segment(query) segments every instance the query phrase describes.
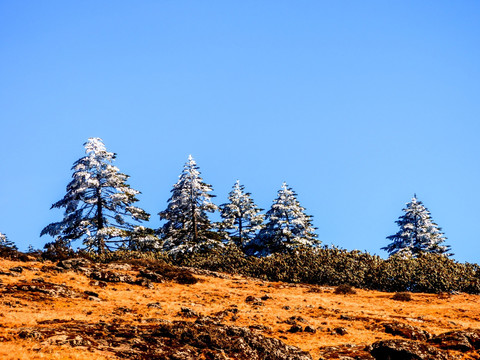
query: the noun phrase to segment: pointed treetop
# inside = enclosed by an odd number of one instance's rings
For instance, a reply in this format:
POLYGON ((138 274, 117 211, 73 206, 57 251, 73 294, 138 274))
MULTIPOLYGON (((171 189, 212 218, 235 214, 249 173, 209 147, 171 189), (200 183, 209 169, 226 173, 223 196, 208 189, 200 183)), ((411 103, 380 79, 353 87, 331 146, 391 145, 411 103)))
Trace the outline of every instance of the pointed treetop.
POLYGON ((84 144, 86 151, 86 153, 95 152, 106 151, 106 148, 104 144, 102 139, 97 137, 88 138, 88 140, 84 144))
POLYGON ((261 230, 256 239, 252 242, 248 251, 251 255, 264 256, 277 252, 283 252, 288 250, 292 250, 300 246, 315 246, 320 243, 316 238, 315 229, 312 224, 312 216, 306 214, 305 209, 300 204, 296 197, 297 195, 292 188, 288 187, 287 183, 283 182, 282 186, 270 209, 266 214, 266 222, 265 227, 261 230))
POLYGON ((181 173, 178 178, 171 191, 172 195, 168 200, 167 210, 159 212, 160 219, 166 221, 159 230, 164 241, 163 249, 173 254, 180 252, 188 252, 195 251, 204 246, 214 245, 211 236, 212 225, 207 214, 216 211, 217 207, 210 200, 215 196, 209 193, 212 191, 212 186, 204 182, 200 173, 199 168, 191 155, 189 155, 181 173))
POLYGON ((105 145, 104 144, 102 139, 97 137, 92 137, 87 140, 84 144, 85 149, 85 153, 91 157, 93 157, 100 154, 105 157, 111 158, 115 158, 115 154, 112 152, 108 152, 105 145))
POLYGON ((392 242, 382 249, 387 251, 390 255, 399 254, 406 257, 417 256, 422 253, 435 253, 447 256, 451 256, 450 252, 450 246, 442 245, 446 239, 440 227, 434 222, 428 209, 417 198, 415 193, 410 203, 407 203, 405 208, 401 210, 405 213, 397 219, 396 223, 400 228, 396 234, 386 237, 392 242))
POLYGON ((261 209, 254 203, 250 193, 245 191, 245 187, 241 185, 239 180, 237 179, 232 188, 232 190, 229 194, 227 203, 220 205, 220 214, 223 220, 219 225, 221 229, 226 231, 225 235, 227 239, 231 240, 239 246, 244 247, 256 235, 257 231, 261 229, 264 216, 260 213, 261 209))

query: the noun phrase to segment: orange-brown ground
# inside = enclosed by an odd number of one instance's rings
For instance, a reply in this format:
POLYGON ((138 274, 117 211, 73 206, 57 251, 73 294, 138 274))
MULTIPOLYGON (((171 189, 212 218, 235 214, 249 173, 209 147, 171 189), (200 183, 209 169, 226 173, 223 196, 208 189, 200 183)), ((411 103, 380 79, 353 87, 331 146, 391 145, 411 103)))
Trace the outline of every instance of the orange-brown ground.
POLYGON ((370 344, 381 339, 396 338, 379 329, 378 324, 388 321, 397 321, 415 326, 434 334, 455 330, 480 327, 480 296, 464 294, 441 296, 434 294, 412 294, 413 300, 409 302, 391 300, 392 294, 358 289, 356 294, 338 295, 333 293, 334 288, 326 287, 269 282, 232 275, 217 277, 209 275, 194 275, 202 281, 192 285, 181 285, 174 282, 154 283, 152 289, 142 286, 123 283, 110 283, 104 288, 92 286, 88 277, 73 271, 59 272, 42 272, 42 267, 52 263, 32 262, 23 263, 0 259, 0 274, 15 266, 22 266, 25 270, 15 276, 0 275, 0 359, 115 359, 112 353, 79 347, 58 346, 30 339, 20 339, 17 335, 20 329, 38 326, 42 321, 55 319, 94 322, 128 322, 134 324, 145 324, 150 319, 186 320, 178 314, 182 307, 187 307, 203 315, 209 316, 236 305, 238 309, 236 316, 228 315, 221 321, 226 324, 240 326, 263 325, 267 328, 262 331, 265 336, 278 338, 288 344, 310 352, 314 359, 318 359, 320 346, 347 344, 370 344), (92 291, 97 292, 101 301, 94 301, 83 298, 32 297, 27 293, 4 293, 5 286, 25 280, 30 281, 41 276, 46 282, 67 285, 77 292, 92 291), (306 321, 302 324, 317 329, 316 333, 289 333, 290 324, 284 322, 292 316, 299 316, 306 321), (271 297, 256 305, 245 301, 248 296, 261 297, 265 295, 271 297), (338 327, 345 327, 348 333, 340 336, 331 330, 338 327), (161 303, 161 309, 146 307, 153 302, 161 303))

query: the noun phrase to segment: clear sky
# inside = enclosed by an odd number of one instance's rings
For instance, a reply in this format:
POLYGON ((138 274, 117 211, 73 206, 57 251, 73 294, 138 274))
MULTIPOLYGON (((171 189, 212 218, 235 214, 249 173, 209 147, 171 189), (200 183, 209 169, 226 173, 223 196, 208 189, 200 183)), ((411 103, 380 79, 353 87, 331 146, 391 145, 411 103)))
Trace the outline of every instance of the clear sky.
POLYGON ((359 249, 386 256, 380 249, 388 243, 385 237, 398 231, 395 222, 415 192, 429 209, 435 221, 442 227, 458 261, 480 262, 480 236, 477 228, 480 218, 480 2, 476 1, 157 1, 30 1, 0 0, 0 229, 23 250, 30 244, 39 249, 52 238, 38 236, 44 225, 62 218, 62 210, 49 210, 52 203, 64 197, 73 162, 84 155, 83 143, 90 137, 102 137, 109 151, 118 153, 117 167, 131 176, 129 183, 142 192, 138 205, 153 215, 147 226, 157 228, 160 224, 157 213, 162 210, 189 154, 197 161, 205 181, 213 185, 217 205, 223 203, 237 178, 243 183, 259 206, 268 210, 284 180, 298 193, 299 201, 313 217, 321 241, 348 249, 359 249))

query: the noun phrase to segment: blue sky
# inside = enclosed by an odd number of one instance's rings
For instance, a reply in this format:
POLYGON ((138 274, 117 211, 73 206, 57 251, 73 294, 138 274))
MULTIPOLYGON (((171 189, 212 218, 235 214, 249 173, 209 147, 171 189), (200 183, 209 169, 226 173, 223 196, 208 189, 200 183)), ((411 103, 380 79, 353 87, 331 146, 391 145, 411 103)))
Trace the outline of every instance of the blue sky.
POLYGON ((217 205, 222 203, 238 177, 260 207, 269 208, 284 180, 297 192, 300 202, 313 217, 321 241, 348 249, 359 249, 386 256, 380 249, 388 243, 385 237, 398 231, 394 221, 415 192, 445 233, 458 261, 480 262, 480 238, 476 228, 480 218, 480 140, 480 3, 476 1, 177 1, 24 1, 0 0, 0 229, 23 250, 30 244, 39 249, 52 238, 38 236, 44 225, 62 219, 62 211, 48 209, 64 195, 74 161, 83 156, 83 143, 90 137, 101 137, 109 150, 118 153, 117 167, 131 176, 129 183, 142 192, 138 205, 153 215, 149 226, 156 228, 160 223, 157 213, 165 208, 170 192, 189 154, 194 156, 206 181, 213 185, 217 205))

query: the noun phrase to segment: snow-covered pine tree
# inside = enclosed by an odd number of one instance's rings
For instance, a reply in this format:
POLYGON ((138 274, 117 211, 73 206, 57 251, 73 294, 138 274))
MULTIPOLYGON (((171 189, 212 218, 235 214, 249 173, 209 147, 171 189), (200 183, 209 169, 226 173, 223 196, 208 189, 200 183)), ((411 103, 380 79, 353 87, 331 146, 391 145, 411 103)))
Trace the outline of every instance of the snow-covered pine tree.
POLYGON ((304 213, 305 209, 301 206, 296 198, 297 194, 284 182, 271 208, 266 214, 266 218, 265 225, 256 238, 251 242, 252 246, 249 247, 248 253, 258 256, 266 256, 278 252, 283 252, 294 249, 300 246, 306 246, 313 247, 319 245, 320 241, 316 239, 315 229, 312 225, 312 217, 304 213))
POLYGON ((264 215, 260 213, 261 209, 254 203, 250 193, 244 191, 244 186, 237 180, 228 196, 229 203, 222 204, 220 207, 220 214, 223 220, 220 224, 220 228, 223 230, 227 230, 229 236, 236 245, 243 248, 246 245, 255 237, 255 235, 262 227, 264 215))
POLYGON ((213 227, 208 217, 208 213, 212 213, 218 209, 210 200, 215 196, 209 193, 212 191, 212 186, 204 182, 200 175, 199 168, 191 155, 189 155, 188 159, 178 180, 171 191, 172 195, 168 201, 167 209, 159 213, 160 219, 167 222, 158 230, 163 240, 163 249, 171 254, 175 254, 181 252, 191 252, 196 251, 202 248, 212 246, 219 243, 214 237, 212 231, 213 227))
POLYGON ((8 250, 17 250, 17 247, 12 241, 8 240, 8 239, 6 235, 2 233, 0 233, 0 251, 1 249, 8 250))
POLYGON ((429 211, 417 198, 416 193, 411 200, 402 211, 406 212, 395 223, 401 228, 396 234, 386 237, 392 242, 382 249, 387 251, 391 255, 397 254, 404 257, 415 257, 422 253, 432 253, 441 254, 447 256, 451 256, 450 250, 450 246, 442 245, 446 239, 439 226, 433 220, 429 211))
POLYGON ((56 238, 56 242, 68 247, 72 241, 82 240, 88 251, 92 250, 102 253, 122 247, 145 245, 145 242, 153 243, 150 234, 139 236, 144 228, 136 225, 142 221, 148 221, 150 215, 143 210, 132 205, 139 200, 136 197, 140 192, 131 188, 126 182, 129 176, 122 173, 112 163, 117 155, 108 151, 100 138, 89 138, 87 142, 84 144, 86 155, 75 162, 72 168, 73 172, 72 180, 67 186, 67 192, 63 199, 53 204, 51 208, 65 208, 64 217, 62 221, 50 224, 42 230, 41 236, 48 234, 56 238))

